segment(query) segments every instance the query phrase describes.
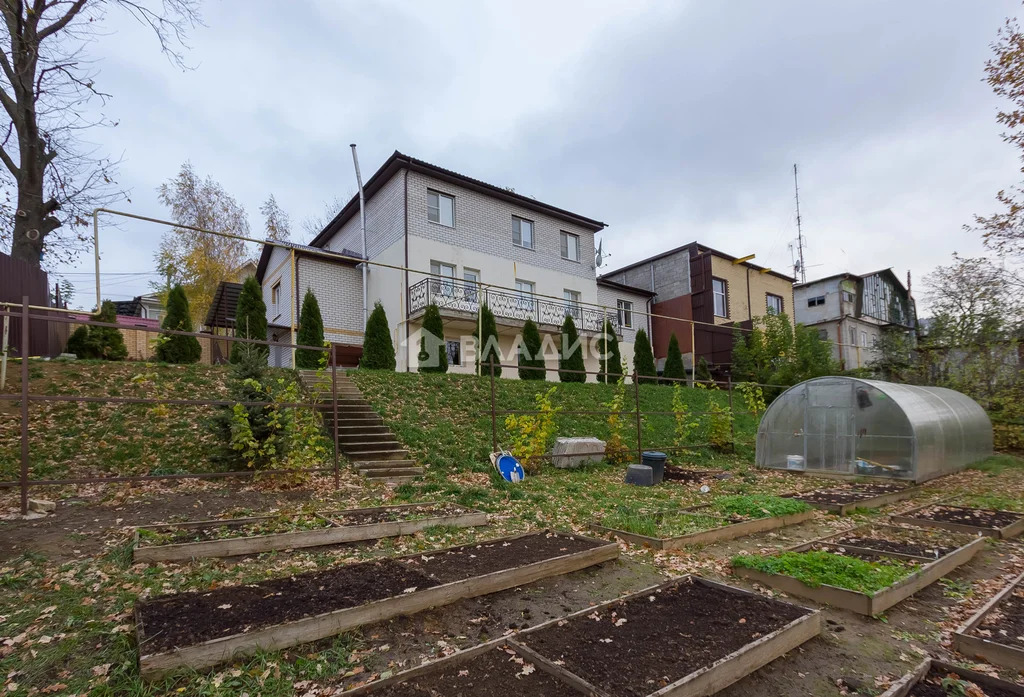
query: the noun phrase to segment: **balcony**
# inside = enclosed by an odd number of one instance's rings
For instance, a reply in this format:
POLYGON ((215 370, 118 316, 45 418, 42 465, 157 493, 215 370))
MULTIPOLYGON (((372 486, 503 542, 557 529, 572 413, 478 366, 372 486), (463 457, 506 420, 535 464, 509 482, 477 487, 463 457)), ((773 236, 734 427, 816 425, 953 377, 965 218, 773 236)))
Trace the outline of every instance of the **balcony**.
MULTIPOLYGON (((531 318, 538 326, 551 328, 560 327, 568 314, 572 316, 579 332, 600 333, 606 316, 603 309, 540 297, 529 294, 481 287, 475 283, 452 279, 427 278, 410 286, 408 304, 410 316, 422 312, 431 303, 436 304, 443 315, 460 316, 475 320, 482 299, 501 324, 520 324, 531 318)), ((607 316, 616 334, 621 334, 616 311, 609 310, 607 316)))

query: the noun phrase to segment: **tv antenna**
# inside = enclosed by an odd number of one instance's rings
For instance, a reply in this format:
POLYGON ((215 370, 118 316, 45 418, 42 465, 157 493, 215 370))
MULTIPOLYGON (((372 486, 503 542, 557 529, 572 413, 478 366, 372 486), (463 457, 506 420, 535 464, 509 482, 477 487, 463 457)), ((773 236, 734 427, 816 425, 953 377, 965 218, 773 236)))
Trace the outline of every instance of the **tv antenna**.
POLYGON ((798 232, 797 248, 798 252, 798 257, 794 264, 794 274, 799 274, 801 283, 806 283, 806 267, 804 259, 804 245, 802 235, 802 223, 799 204, 798 169, 797 164, 793 164, 796 211, 796 221, 798 232))

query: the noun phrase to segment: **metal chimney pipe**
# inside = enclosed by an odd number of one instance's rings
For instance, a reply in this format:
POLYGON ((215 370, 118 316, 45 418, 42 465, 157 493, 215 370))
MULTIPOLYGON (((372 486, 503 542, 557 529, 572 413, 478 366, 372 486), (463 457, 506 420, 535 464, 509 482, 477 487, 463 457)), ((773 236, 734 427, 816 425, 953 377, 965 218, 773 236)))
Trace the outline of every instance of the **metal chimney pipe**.
POLYGON ((356 149, 356 143, 350 143, 359 193, 360 222, 362 249, 362 254, 364 261, 361 265, 362 269, 362 293, 364 321, 364 330, 368 320, 367 280, 368 266, 366 262, 368 258, 366 236, 365 211, 365 201, 364 192, 356 149))

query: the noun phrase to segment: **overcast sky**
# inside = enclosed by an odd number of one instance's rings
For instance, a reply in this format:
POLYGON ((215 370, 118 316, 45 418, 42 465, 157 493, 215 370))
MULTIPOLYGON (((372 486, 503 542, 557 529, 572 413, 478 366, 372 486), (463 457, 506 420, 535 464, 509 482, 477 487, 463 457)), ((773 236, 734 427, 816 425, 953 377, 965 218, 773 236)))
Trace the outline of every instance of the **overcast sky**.
MULTIPOLYGON (((259 203, 271 192, 293 219, 293 240, 308 242, 299 222, 335 197, 352 195, 355 186, 348 144, 357 142, 365 178, 395 149, 610 224, 603 236, 609 270, 694 239, 734 255, 756 254, 755 263, 791 273, 790 242, 796 238, 792 166, 799 163, 808 278, 893 267, 902 279, 910 269, 916 280, 953 253, 980 254, 982 245, 962 224, 994 209, 994 193, 1019 179, 1019 163, 994 120, 999 103, 981 79, 997 28, 1021 6, 1012 2, 810 1, 634 2, 306 2, 209 0, 203 7, 204 23, 191 34, 190 71, 182 72, 162 57, 150 32, 114 10, 104 21, 109 32, 94 45, 100 88, 115 95, 103 110, 121 125, 89 135, 109 153, 124 156, 120 182, 132 191, 131 212, 165 218, 154 190, 189 159, 200 174, 213 176, 248 209, 254 231, 262 231, 259 203)), ((103 274, 153 271, 152 256, 164 229, 146 224, 122 224, 120 231, 104 227, 101 246, 103 274)), ((148 291, 150 277, 105 275, 104 296, 119 299, 148 291)), ((77 304, 92 304, 91 258, 74 265, 77 304)))

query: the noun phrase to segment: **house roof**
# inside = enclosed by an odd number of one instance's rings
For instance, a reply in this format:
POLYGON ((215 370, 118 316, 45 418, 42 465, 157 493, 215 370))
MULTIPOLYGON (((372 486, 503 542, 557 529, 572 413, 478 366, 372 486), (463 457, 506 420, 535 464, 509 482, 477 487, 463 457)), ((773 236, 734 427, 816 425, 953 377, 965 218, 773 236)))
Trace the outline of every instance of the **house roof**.
MULTIPOLYGON (((517 193, 409 156, 396 150, 364 184, 364 194, 367 201, 396 173, 403 168, 428 175, 441 180, 518 205, 526 209, 545 214, 596 232, 606 227, 605 223, 591 219, 517 193)), ((323 247, 332 236, 349 220, 359 212, 359 198, 356 194, 310 243, 313 247, 323 247)))
POLYGON ((863 274, 856 274, 849 272, 843 272, 810 281, 795 284, 793 288, 800 288, 835 279, 844 278, 861 279, 875 275, 888 275, 905 293, 907 290, 900 278, 893 272, 891 267, 863 274))
POLYGON ((363 258, 360 253, 345 249, 340 252, 332 251, 312 246, 283 241, 267 240, 263 245, 255 274, 257 281, 262 283, 273 248, 278 247, 295 251, 298 256, 303 254, 330 262, 352 266, 356 266, 359 262, 353 260, 363 258))
POLYGON ((243 284, 221 280, 216 290, 204 322, 204 326, 213 327, 234 328, 235 320, 237 313, 237 303, 243 284))
MULTIPOLYGON (((616 274, 676 253, 696 248, 698 254, 707 253, 735 262, 738 258, 695 241, 690 243, 670 249, 620 268, 610 272, 604 275, 616 274)), ((749 262, 742 262, 742 265, 755 270, 762 271, 791 282, 796 280, 792 277, 749 262)))
POLYGON ((653 291, 617 282, 600 275, 597 279, 597 284, 603 286, 650 297, 654 297, 658 294, 653 291))

